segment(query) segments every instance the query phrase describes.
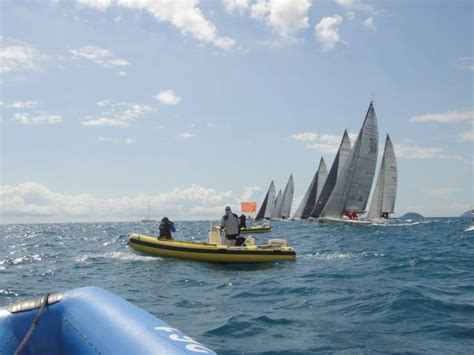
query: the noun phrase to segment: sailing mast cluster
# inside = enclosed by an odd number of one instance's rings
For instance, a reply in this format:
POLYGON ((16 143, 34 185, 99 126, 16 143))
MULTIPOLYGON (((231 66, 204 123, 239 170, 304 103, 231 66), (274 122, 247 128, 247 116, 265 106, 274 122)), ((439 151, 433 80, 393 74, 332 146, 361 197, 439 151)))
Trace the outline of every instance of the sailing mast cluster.
MULTIPOLYGON (((377 117, 371 101, 362 126, 352 147, 347 131, 345 130, 332 166, 328 172, 323 158, 321 158, 318 168, 299 206, 292 219, 316 219, 321 223, 350 223, 359 224, 380 222, 388 218, 390 213, 394 212, 397 187, 397 164, 393 145, 387 133, 384 150, 376 185, 373 194, 369 210, 366 216, 366 209, 374 178, 378 153, 378 134, 377 117)), ((276 198, 273 180, 255 219, 289 219, 294 190, 292 174, 282 195, 281 189, 276 198)))

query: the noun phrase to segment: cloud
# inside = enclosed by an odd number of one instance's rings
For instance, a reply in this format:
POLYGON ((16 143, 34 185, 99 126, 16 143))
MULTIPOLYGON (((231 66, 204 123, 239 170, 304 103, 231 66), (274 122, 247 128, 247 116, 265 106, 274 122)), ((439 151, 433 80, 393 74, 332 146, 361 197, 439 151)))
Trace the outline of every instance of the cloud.
POLYGON ((456 69, 463 70, 474 71, 474 57, 461 57, 457 59, 456 69))
POLYGON ((259 193, 263 190, 259 187, 257 186, 254 186, 250 187, 244 187, 244 191, 241 196, 240 199, 242 201, 256 201, 257 197, 259 197, 260 194, 259 193))
POLYGON ((373 6, 365 3, 363 3, 357 0, 335 0, 340 6, 346 10, 350 11, 354 11, 368 13, 374 15, 378 14, 377 13, 377 12, 373 6))
POLYGON ((128 74, 124 71, 120 71, 118 74, 118 75, 123 77, 127 75, 128 74))
POLYGON ((337 14, 331 17, 324 17, 315 27, 315 36, 317 41, 323 45, 323 51, 330 51, 334 49, 337 43, 342 41, 338 32, 338 27, 343 21, 342 17, 337 14))
POLYGON ((223 207, 228 204, 232 206, 235 211, 239 210, 240 194, 236 194, 230 191, 221 191, 196 185, 184 188, 175 188, 170 191, 152 195, 139 194, 133 197, 128 196, 112 198, 100 198, 87 193, 73 195, 58 193, 41 184, 33 182, 26 182, 16 186, 0 185, 0 199, 3 203, 2 210, 3 223, 7 222, 24 222, 39 221, 43 222, 78 221, 114 221, 139 220, 147 214, 148 201, 151 205, 152 217, 167 215, 174 219, 219 219, 223 212, 223 207))
POLYGON ((259 0, 250 7, 251 13, 251 18, 258 20, 265 21, 268 27, 272 28, 277 33, 280 38, 280 44, 282 39, 287 43, 291 44, 299 41, 296 37, 297 33, 309 26, 308 12, 312 2, 308 0, 274 0, 270 1, 266 0, 259 0))
POLYGON ((363 26, 368 29, 374 31, 376 31, 377 30, 372 17, 370 17, 363 21, 363 26))
MULTIPOLYGON (((292 139, 306 143, 305 148, 309 149, 313 149, 322 152, 335 154, 337 151, 341 142, 342 136, 333 134, 319 134, 311 132, 306 132, 302 133, 298 133, 291 136, 292 139)), ((355 133, 349 133, 349 137, 353 143, 358 135, 355 133)))
POLYGON ((224 6, 224 7, 228 13, 233 14, 237 12, 241 15, 248 11, 250 7, 249 4, 249 0, 223 0, 222 2, 224 6))
POLYGON ((458 134, 457 137, 458 141, 461 142, 470 141, 474 141, 474 128, 469 129, 471 130, 464 131, 458 134))
POLYGON ((179 103, 182 99, 182 98, 176 95, 175 95, 173 90, 164 90, 166 91, 161 91, 154 96, 154 98, 158 100, 162 103, 166 105, 175 105, 179 103))
POLYGON ((112 1, 110 0, 77 0, 79 6, 88 7, 89 7, 103 11, 104 11, 111 5, 112 1))
POLYGON ((2 37, 2 45, 0 49, 0 74, 11 73, 9 72, 28 70, 39 70, 39 62, 48 58, 48 57, 26 43, 9 39, 5 40, 2 37))
POLYGON ((300 133, 292 134, 291 137, 292 139, 300 141, 312 141, 316 140, 318 136, 316 133, 310 132, 302 132, 304 133, 300 133))
POLYGON ((434 159, 453 160, 460 161, 468 165, 472 165, 474 162, 470 156, 470 158, 466 158, 460 155, 454 154, 446 154, 442 148, 434 147, 423 147, 399 145, 394 145, 395 155, 396 153, 397 158, 412 159, 434 159))
POLYGON ((189 139, 195 136, 195 135, 189 133, 183 132, 184 133, 179 133, 177 136, 178 138, 183 139, 189 139))
POLYGON ((94 46, 90 45, 86 45, 82 47, 77 49, 70 49, 69 51, 75 59, 83 59, 91 61, 103 67, 108 68, 118 66, 126 66, 130 64, 126 60, 115 57, 109 50, 94 46))
POLYGON ((52 124, 56 124, 60 123, 64 120, 60 115, 56 115, 45 112, 40 112, 32 113, 24 112, 22 113, 15 113, 11 119, 13 121, 23 125, 31 125, 52 124))
POLYGON ((120 102, 116 103, 109 100, 105 100, 97 103, 98 106, 109 109, 95 116, 88 116, 81 121, 82 125, 90 127, 110 126, 111 127, 128 127, 138 118, 149 112, 154 111, 154 108, 149 106, 132 103, 120 102))
POLYGON ((474 119, 474 111, 470 110, 456 110, 458 111, 453 111, 445 113, 428 114, 411 117, 408 122, 428 122, 449 123, 453 123, 472 122, 474 119))
POLYGON ((226 50, 231 49, 235 44, 235 40, 228 37, 218 35, 216 27, 213 23, 206 19, 198 6, 197 8, 198 0, 182 0, 178 1, 160 0, 139 0, 141 1, 129 0, 101 1, 86 0, 88 1, 81 1, 79 5, 95 8, 104 11, 110 6, 114 5, 133 10, 145 11, 161 22, 168 22, 180 30, 182 35, 190 35, 201 42, 210 43, 219 48, 226 50))
POLYGON ((100 142, 109 143, 120 143, 131 144, 137 142, 133 139, 129 138, 120 139, 122 138, 112 138, 99 136, 97 140, 100 142))
POLYGON ((33 108, 37 106, 38 102, 34 101, 16 101, 8 103, 6 102, 0 102, 0 107, 10 108, 19 109, 29 109, 33 108))

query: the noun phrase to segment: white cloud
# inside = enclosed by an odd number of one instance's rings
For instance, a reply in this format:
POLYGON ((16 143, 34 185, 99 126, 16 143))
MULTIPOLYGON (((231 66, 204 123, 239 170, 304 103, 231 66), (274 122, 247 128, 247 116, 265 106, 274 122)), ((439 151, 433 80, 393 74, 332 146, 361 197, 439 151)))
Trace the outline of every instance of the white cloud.
POLYGON ((99 65, 107 68, 117 66, 126 66, 130 64, 126 60, 115 57, 109 50, 105 49, 95 46, 90 45, 86 45, 82 47, 77 49, 70 49, 69 52, 72 53, 75 59, 82 59, 89 60, 99 65))
POLYGON ((112 143, 120 143, 131 144, 137 142, 133 139, 129 138, 120 139, 122 138, 115 138, 105 137, 99 136, 98 139, 99 142, 112 143))
POLYGON ((128 127, 138 118, 149 112, 154 111, 154 108, 149 106, 123 102, 115 103, 109 100, 105 100, 97 103, 98 107, 103 107, 109 109, 96 116, 89 116, 83 119, 81 122, 84 126, 95 127, 103 126, 120 127, 128 127))
POLYGON ((457 59, 457 63, 456 65, 457 69, 463 70, 474 71, 474 57, 461 57, 457 59))
POLYGON ((156 217, 166 215, 174 219, 218 219, 223 213, 224 206, 228 204, 232 206, 235 211, 239 210, 240 194, 236 194, 230 191, 220 191, 195 185, 185 188, 175 188, 170 191, 152 195, 140 194, 132 197, 102 198, 86 193, 74 195, 57 193, 45 186, 34 182, 27 182, 14 186, 4 185, 0 187, 0 199, 3 203, 2 210, 3 223, 14 222, 40 221, 44 222, 53 221, 110 221, 139 220, 147 214, 148 201, 151 205, 152 217, 156 217))
POLYGON ((228 37, 219 36, 215 25, 205 18, 198 5, 198 0, 182 0, 178 1, 160 0, 122 0, 110 1, 89 0, 82 1, 81 5, 103 10, 107 10, 108 6, 117 5, 128 9, 144 11, 155 17, 159 21, 168 22, 180 30, 183 35, 190 35, 199 41, 213 44, 215 46, 222 49, 227 50, 231 49, 235 44, 235 40, 228 37))
POLYGON ((247 11, 248 11, 250 7, 249 4, 249 0, 222 0, 224 7, 228 13, 232 14, 236 12, 237 12, 242 15, 243 14, 247 11))
POLYGON ((117 74, 120 74, 118 75, 123 77, 127 75, 128 74, 124 71, 121 71, 117 74))
POLYGON ((183 139, 189 139, 195 136, 195 135, 189 133, 183 132, 184 133, 179 133, 177 136, 178 138, 183 139))
POLYGON ((457 135, 458 141, 462 142, 469 141, 474 141, 474 128, 469 129, 471 130, 464 131, 460 133, 457 135))
POLYGON ((30 109, 35 107, 36 105, 37 107, 38 102, 34 101, 15 101, 10 103, 4 102, 0 102, 0 106, 2 106, 6 108, 25 109, 30 109))
POLYGON ((374 15, 378 14, 377 13, 377 12, 373 6, 369 4, 363 3, 358 0, 335 0, 338 4, 346 10, 351 11, 355 11, 367 13, 374 15))
POLYGON ((22 113, 15 113, 11 119, 13 121, 23 125, 31 125, 52 124, 56 124, 60 123, 64 120, 60 115, 56 115, 45 112, 40 112, 32 113, 24 112, 22 113))
POLYGON ((182 98, 176 95, 175 95, 173 90, 164 90, 166 91, 161 91, 154 96, 154 98, 158 100, 162 103, 166 105, 175 105, 179 103, 182 99, 182 98))
MULTIPOLYGON (((316 150, 320 152, 336 154, 342 139, 342 135, 328 134, 319 134, 311 132, 305 132, 303 133, 293 134, 291 137, 292 139, 306 143, 305 148, 310 149, 316 150), (308 143, 312 141, 314 143, 308 143)), ((356 140, 357 134, 355 133, 349 133, 349 137, 352 143, 356 140)))
POLYGON ((112 1, 110 0, 76 0, 78 1, 78 5, 81 6, 94 8, 99 10, 104 11, 111 5, 112 1))
POLYGON ((416 116, 410 118, 409 122, 428 122, 449 123, 453 123, 470 122, 474 121, 474 111, 470 110, 462 110, 464 111, 456 110, 458 111, 453 111, 445 113, 428 114, 416 116))
POLYGON ((374 31, 376 31, 377 30, 372 17, 370 17, 363 21, 363 26, 368 29, 374 31))
POLYGON ((336 14, 336 15, 328 17, 324 17, 315 27, 315 36, 317 41, 321 43, 323 47, 323 51, 330 51, 334 49, 337 43, 342 41, 338 32, 338 27, 343 21, 342 17, 336 14))
POLYGON ((318 136, 316 133, 310 132, 302 132, 304 133, 300 133, 292 134, 291 137, 292 139, 300 141, 312 141, 316 140, 318 136))
POLYGON ((297 33, 309 26, 308 12, 312 2, 308 0, 274 0, 270 1, 266 0, 259 0, 251 6, 251 18, 263 21, 279 35, 280 39, 280 45, 282 45, 281 39, 282 40, 290 44, 300 41, 296 38, 297 33))
POLYGON ((259 197, 259 193, 263 190, 259 187, 257 186, 253 186, 251 187, 244 187, 244 191, 241 196, 240 199, 242 201, 256 201, 257 197, 259 197))
POLYGON ((396 153, 397 158, 416 159, 435 159, 440 158, 444 156, 443 149, 435 147, 425 147, 423 148, 415 146, 394 145, 395 155, 396 153))
POLYGON ((14 71, 31 70, 39 70, 39 62, 42 60, 47 59, 47 56, 41 53, 30 45, 23 42, 6 39, 5 41, 2 37, 2 45, 0 49, 0 74, 14 72, 14 71))

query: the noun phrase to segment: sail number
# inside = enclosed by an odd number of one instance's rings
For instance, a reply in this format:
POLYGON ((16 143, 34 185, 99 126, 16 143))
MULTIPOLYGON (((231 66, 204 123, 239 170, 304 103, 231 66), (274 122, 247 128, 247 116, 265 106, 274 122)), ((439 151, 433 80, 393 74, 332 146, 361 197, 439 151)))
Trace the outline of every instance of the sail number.
POLYGON ((377 153, 377 138, 373 137, 370 137, 369 144, 369 153, 377 153))
POLYGON ((210 354, 215 354, 214 352, 200 344, 189 336, 184 335, 178 330, 174 328, 170 327, 154 327, 155 330, 159 332, 165 332, 168 337, 171 341, 178 343, 184 343, 186 350, 197 353, 210 354))

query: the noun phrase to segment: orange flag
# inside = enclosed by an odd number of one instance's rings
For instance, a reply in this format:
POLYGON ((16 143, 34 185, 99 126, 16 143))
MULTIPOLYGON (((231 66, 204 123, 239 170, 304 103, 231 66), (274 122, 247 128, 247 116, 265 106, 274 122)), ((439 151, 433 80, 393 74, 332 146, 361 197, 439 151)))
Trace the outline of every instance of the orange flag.
POLYGON ((256 202, 241 202, 241 211, 247 213, 256 212, 256 202))

